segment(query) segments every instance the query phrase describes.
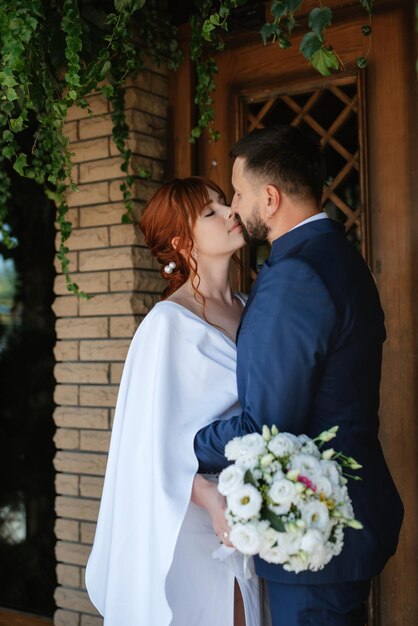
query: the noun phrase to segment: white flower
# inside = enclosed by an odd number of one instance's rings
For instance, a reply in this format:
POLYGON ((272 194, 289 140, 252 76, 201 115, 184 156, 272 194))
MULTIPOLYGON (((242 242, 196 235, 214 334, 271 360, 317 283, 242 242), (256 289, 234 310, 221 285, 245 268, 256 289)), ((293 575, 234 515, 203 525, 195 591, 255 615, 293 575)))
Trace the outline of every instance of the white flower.
POLYGON ((261 558, 267 562, 277 564, 282 564, 286 561, 288 557, 286 553, 278 546, 273 546, 275 547, 265 548, 261 549, 259 554, 260 558, 261 558))
POLYGON ((256 488, 250 484, 245 484, 233 493, 227 496, 227 505, 233 515, 242 520, 247 520, 253 517, 259 513, 262 503, 262 497, 256 488))
POLYGON ((316 551, 323 549, 325 543, 325 539, 323 535, 319 530, 315 529, 308 529, 304 535, 301 541, 301 549, 310 554, 316 551))
POLYGON ((301 531, 296 531, 292 532, 288 532, 280 533, 277 540, 277 544, 283 552, 284 551, 288 555, 297 554, 300 549, 301 543, 302 538, 304 533, 301 531))
POLYGON ((227 496, 239 487, 243 485, 244 473, 244 469, 236 465, 231 465, 222 470, 219 476, 218 489, 222 495, 227 496))
POLYGON ((313 474, 319 474, 321 466, 319 460, 309 454, 304 454, 296 454, 291 460, 290 467, 295 470, 299 470, 303 474, 309 476, 313 474))
MULTIPOLYGON (((284 474, 280 466, 280 465, 274 469, 273 481, 277 481, 283 479, 285 475, 284 474)), ((273 468, 269 468, 270 473, 272 469, 273 468)))
POLYGON ((300 450, 301 453, 305 454, 309 454, 313 456, 318 459, 322 458, 321 457, 321 454, 319 450, 314 441, 305 435, 306 436, 299 436, 299 439, 303 444, 300 450), (306 437, 306 441, 301 441, 300 437, 306 437))
POLYGON ((333 555, 332 549, 326 544, 316 550, 309 555, 309 569, 313 571, 317 571, 322 569, 331 559, 333 555))
POLYGON ((333 491, 333 486, 330 480, 326 477, 322 475, 318 475, 313 477, 312 479, 317 489, 317 493, 323 493, 327 499, 332 495, 333 491))
POLYGON ((328 442, 337 436, 336 435, 336 434, 339 428, 338 426, 335 426, 323 432, 319 435, 318 435, 317 439, 323 442, 328 442))
POLYGON ((317 530, 324 531, 327 529, 329 522, 329 514, 327 506, 321 502, 317 501, 311 501, 301 507, 302 518, 305 522, 308 528, 319 529, 317 530))
POLYGON ((334 449, 335 448, 328 448, 322 452, 322 459, 326 461, 331 460, 336 453, 334 449))
POLYGON ((307 566, 306 560, 300 555, 295 555, 289 557, 287 561, 282 567, 287 571, 298 573, 307 569, 306 564, 307 566))
POLYGON ((259 524, 259 531, 260 535, 261 543, 260 551, 269 549, 275 545, 277 541, 279 533, 271 527, 269 525, 265 528, 260 528, 259 524))
POLYGON ((280 433, 271 439, 268 443, 268 448, 274 455, 278 457, 282 457, 287 456, 295 452, 296 448, 295 443, 290 434, 286 433, 280 433))
POLYGON ((247 454, 243 454, 236 460, 235 464, 245 469, 252 469, 256 467, 258 465, 259 457, 258 455, 249 453, 247 454))
POLYGON ((248 523, 246 524, 235 524, 230 531, 229 538, 231 542, 239 552, 249 555, 253 555, 259 552, 261 543, 259 534, 257 528, 253 525, 248 523))
POLYGON ((320 462, 321 470, 322 474, 326 476, 334 485, 339 485, 340 479, 340 473, 338 469, 337 463, 334 461, 327 461, 323 460, 320 462))
POLYGON ((226 444, 225 449, 225 455, 227 459, 231 461, 235 461, 242 453, 241 448, 240 441, 241 443, 241 437, 235 437, 226 444))
POLYGON ((268 506, 277 514, 285 514, 290 510, 291 505, 298 496, 294 483, 284 478, 282 478, 273 482, 269 489, 268 494, 273 503, 268 506))
POLYGON ((271 466, 271 465, 274 460, 274 455, 270 453, 266 453, 268 454, 263 455, 260 460, 260 466, 262 467, 266 467, 271 466))
POLYGON ((266 443, 262 436, 258 433, 254 432, 241 437, 240 447, 242 455, 252 454, 253 455, 259 455, 266 452, 266 443))
POLYGON ((343 527, 338 524, 333 529, 332 533, 333 541, 328 542, 329 548, 334 556, 335 556, 341 553, 344 543, 343 539, 344 533, 343 527))

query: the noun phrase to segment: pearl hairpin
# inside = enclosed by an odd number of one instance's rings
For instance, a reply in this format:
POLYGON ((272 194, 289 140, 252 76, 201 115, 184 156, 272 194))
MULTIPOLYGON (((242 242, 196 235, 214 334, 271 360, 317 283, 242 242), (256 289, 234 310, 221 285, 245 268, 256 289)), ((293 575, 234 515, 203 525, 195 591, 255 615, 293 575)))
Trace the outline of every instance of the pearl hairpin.
POLYGON ((164 272, 167 274, 171 274, 176 267, 176 263, 172 261, 167 265, 164 268, 164 272))

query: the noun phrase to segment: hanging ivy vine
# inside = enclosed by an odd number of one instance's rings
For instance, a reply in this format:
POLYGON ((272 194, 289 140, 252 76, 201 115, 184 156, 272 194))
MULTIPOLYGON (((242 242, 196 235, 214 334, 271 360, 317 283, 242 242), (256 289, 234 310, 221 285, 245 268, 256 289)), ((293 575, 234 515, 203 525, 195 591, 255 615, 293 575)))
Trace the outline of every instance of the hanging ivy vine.
MULTIPOLYGON (((128 146, 129 130, 125 117, 125 83, 128 76, 133 78, 144 68, 144 58, 150 58, 156 64, 165 63, 172 69, 177 69, 181 60, 176 34, 168 10, 169 0, 98 0, 4 0, 0 14, 0 242, 10 248, 16 244, 7 222, 10 188, 8 164, 19 174, 32 179, 43 186, 48 197, 56 203, 58 225, 61 237, 58 254, 69 292, 85 296, 70 276, 67 241, 73 228, 68 216, 67 192, 77 190, 72 175, 72 164, 69 140, 64 133, 64 124, 70 107, 76 105, 89 109, 87 95, 99 91, 110 101, 113 127, 113 140, 121 155, 121 169, 124 175, 121 189, 126 210, 122 221, 130 222, 133 208, 132 187, 137 177, 146 179, 150 173, 143 169, 133 170, 130 150, 128 146), (24 150, 22 138, 28 128, 35 129, 30 150, 24 150)), ((199 117, 189 139, 195 142, 207 127, 212 139, 217 141, 219 134, 214 127, 213 97, 217 67, 210 50, 221 50, 235 11, 247 4, 250 0, 194 0, 195 8, 190 18, 191 29, 190 52, 196 71, 195 101, 199 117)), ((301 40, 300 51, 311 65, 324 76, 344 66, 328 35, 332 20, 332 11, 319 0, 319 6, 311 10, 308 19, 308 30, 301 40)), ((304 0, 272 0, 271 17, 261 28, 260 35, 265 45, 273 43, 284 49, 292 45, 292 36, 304 0)), ((370 17, 374 0, 358 0, 369 15, 369 22, 362 27, 363 36, 370 37, 372 31, 370 17)), ((356 61, 362 69, 367 63, 367 53, 356 61)))

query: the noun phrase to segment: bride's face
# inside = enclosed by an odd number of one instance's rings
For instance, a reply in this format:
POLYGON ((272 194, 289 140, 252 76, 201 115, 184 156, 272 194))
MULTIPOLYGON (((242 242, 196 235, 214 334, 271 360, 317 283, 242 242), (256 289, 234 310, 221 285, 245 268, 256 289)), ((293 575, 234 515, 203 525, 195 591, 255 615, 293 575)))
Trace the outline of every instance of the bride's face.
POLYGON ((245 244, 241 226, 237 219, 229 207, 224 204, 224 199, 213 190, 207 187, 210 200, 196 221, 193 231, 194 248, 199 254, 200 259, 202 255, 211 256, 230 256, 245 244))

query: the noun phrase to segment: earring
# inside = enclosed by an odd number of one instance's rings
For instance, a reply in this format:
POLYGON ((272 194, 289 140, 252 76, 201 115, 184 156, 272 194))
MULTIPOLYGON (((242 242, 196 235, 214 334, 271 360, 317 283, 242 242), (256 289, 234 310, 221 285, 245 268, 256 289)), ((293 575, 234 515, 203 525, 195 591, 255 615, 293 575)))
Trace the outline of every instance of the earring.
POLYGON ((176 263, 172 261, 167 265, 164 268, 164 272, 167 274, 171 274, 176 267, 176 263))

